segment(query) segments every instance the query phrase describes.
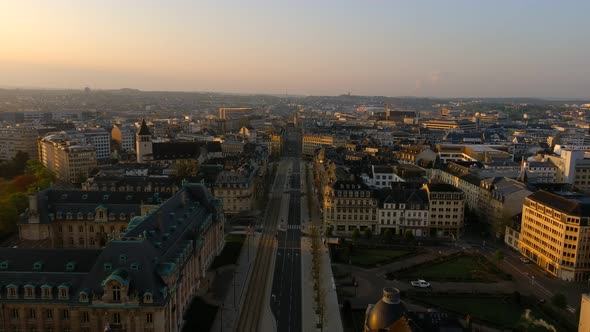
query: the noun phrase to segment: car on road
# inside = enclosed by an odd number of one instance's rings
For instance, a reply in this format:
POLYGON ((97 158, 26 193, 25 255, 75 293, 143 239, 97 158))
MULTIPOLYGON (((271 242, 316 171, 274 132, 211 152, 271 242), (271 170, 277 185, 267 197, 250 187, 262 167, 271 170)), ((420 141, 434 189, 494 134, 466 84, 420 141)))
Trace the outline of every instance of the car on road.
POLYGON ((522 257, 521 256, 520 260, 522 263, 527 264, 531 263, 531 261, 529 259, 522 257))
POLYGON ((414 287, 421 288, 427 288, 431 287, 430 283, 429 283, 424 280, 417 280, 415 281, 411 281, 411 285, 414 287))

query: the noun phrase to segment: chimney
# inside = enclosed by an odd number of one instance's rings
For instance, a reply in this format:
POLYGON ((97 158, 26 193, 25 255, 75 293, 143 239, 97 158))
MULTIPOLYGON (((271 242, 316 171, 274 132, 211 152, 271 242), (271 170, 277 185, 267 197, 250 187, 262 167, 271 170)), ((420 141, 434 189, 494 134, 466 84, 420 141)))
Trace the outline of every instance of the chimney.
POLYGON ((387 287, 383 289, 383 296, 382 301, 389 304, 400 304, 401 300, 400 299, 400 293, 398 289, 390 287, 387 287))

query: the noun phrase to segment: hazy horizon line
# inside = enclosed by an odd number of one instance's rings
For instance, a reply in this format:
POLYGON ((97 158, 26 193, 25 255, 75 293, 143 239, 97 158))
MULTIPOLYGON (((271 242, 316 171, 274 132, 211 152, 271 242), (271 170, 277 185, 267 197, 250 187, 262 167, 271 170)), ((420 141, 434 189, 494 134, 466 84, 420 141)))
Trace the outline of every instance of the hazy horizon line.
POLYGON ((153 92, 184 93, 211 93, 225 95, 240 95, 249 96, 256 95, 280 97, 336 97, 345 96, 349 93, 351 97, 372 97, 395 98, 428 99, 441 99, 445 100, 454 99, 535 99, 551 101, 590 101, 590 97, 565 97, 533 96, 496 96, 492 97, 474 96, 428 96, 406 95, 389 96, 379 95, 373 95, 355 94, 351 92, 347 92, 340 94, 329 95, 329 94, 286 94, 263 92, 237 92, 198 90, 168 90, 164 89, 150 90, 144 90, 137 88, 129 87, 107 88, 93 88, 90 86, 79 87, 75 88, 71 87, 24 86, 13 85, 0 85, 0 89, 9 90, 34 90, 63 91, 83 91, 87 87, 92 91, 109 91, 132 90, 149 93, 153 92))

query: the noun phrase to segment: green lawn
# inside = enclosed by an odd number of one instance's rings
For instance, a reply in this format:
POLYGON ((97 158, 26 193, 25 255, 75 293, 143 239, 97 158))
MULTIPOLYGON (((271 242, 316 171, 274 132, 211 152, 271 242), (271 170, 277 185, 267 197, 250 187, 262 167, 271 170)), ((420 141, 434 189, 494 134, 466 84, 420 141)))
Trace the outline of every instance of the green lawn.
MULTIPOLYGON (((492 297, 482 296, 476 297, 472 295, 458 296, 438 296, 419 294, 410 296, 420 302, 426 303, 434 307, 445 311, 449 311, 461 317, 465 317, 468 313, 476 320, 484 321, 496 326, 506 328, 514 328, 519 326, 529 331, 541 332, 550 330, 533 324, 524 318, 527 305, 514 302, 513 298, 509 295, 497 297, 492 297)), ((562 326, 552 316, 542 312, 538 307, 532 310, 532 319, 542 319, 555 327, 557 331, 575 331, 575 326, 562 326)))
POLYGON ((501 326, 508 327, 514 327, 519 321, 524 310, 520 305, 511 301, 509 297, 505 298, 500 298, 494 297, 490 298, 484 297, 463 297, 459 298, 455 297, 438 297, 433 297, 421 298, 422 301, 443 309, 450 310, 462 315, 470 314, 474 318, 495 323, 501 326))
POLYGON ((428 280, 469 281, 491 282, 499 280, 503 277, 491 262, 480 256, 470 255, 461 255, 450 258, 446 261, 422 265, 402 273, 404 277, 409 279, 420 278, 428 280))
POLYGON ((362 267, 374 267, 382 265, 387 264, 394 261, 400 257, 407 255, 412 251, 381 248, 355 248, 353 253, 350 257, 351 264, 356 265, 362 267))
POLYGON ((215 269, 222 266, 226 265, 235 264, 240 255, 241 249, 246 238, 246 235, 242 234, 228 234, 225 239, 226 243, 220 255, 216 257, 211 265, 210 269, 215 269))
POLYGON ((185 313, 183 318, 187 321, 183 328, 181 332, 204 331, 209 331, 211 328, 218 310, 218 307, 207 304, 203 300, 199 298, 195 298, 191 303, 188 310, 185 313))

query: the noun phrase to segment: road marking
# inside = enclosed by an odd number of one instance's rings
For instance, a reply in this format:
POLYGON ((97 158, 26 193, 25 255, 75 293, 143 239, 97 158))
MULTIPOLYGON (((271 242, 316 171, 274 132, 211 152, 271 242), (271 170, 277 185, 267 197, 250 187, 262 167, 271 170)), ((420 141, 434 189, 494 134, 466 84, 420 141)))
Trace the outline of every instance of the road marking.
POLYGON ((531 279, 528 273, 523 272, 513 265, 507 261, 505 261, 506 264, 510 266, 518 272, 529 279, 533 280, 533 285, 535 285, 537 286, 547 294, 550 296, 554 295, 553 294, 537 282, 535 284, 534 279, 531 279))

